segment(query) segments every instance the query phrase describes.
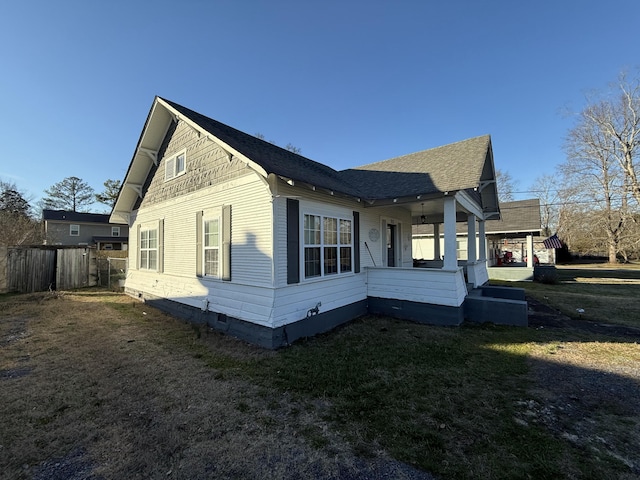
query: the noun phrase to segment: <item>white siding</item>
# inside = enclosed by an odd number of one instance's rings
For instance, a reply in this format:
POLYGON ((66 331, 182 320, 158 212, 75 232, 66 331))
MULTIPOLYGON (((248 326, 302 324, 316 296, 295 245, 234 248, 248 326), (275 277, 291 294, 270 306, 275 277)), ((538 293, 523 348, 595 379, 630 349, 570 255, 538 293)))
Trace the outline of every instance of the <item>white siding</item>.
POLYGON ((264 325, 270 325, 273 301, 272 222, 271 195, 265 184, 257 175, 249 172, 246 176, 159 203, 136 212, 131 231, 131 267, 126 287, 200 308, 205 297, 209 302, 209 309, 241 319, 264 325), (232 278, 230 282, 217 279, 196 277, 196 215, 198 211, 215 211, 224 205, 232 205, 231 235, 231 264, 232 278), (164 219, 164 271, 160 273, 137 270, 137 225, 156 222, 164 219))
POLYGON ((271 313, 273 301, 273 288, 234 284, 230 282, 212 281, 195 277, 184 277, 173 275, 163 275, 139 270, 129 272, 126 284, 127 288, 138 290, 150 295, 171 300, 191 306, 199 309, 203 307, 203 301, 207 300, 209 310, 224 314, 260 325, 271 327, 271 313))
POLYGON ((398 268, 368 268, 367 273, 368 295, 374 297, 406 300, 415 302, 458 307, 462 304, 467 293, 463 272, 461 268, 454 271, 416 268, 412 269, 398 268))
MULTIPOLYGON (((164 275, 196 276, 196 212, 201 211, 215 211, 225 205, 232 205, 232 245, 231 250, 233 283, 267 286, 272 286, 272 253, 271 230, 272 218, 270 196, 264 184, 255 173, 222 185, 212 187, 157 204, 139 211, 132 232, 137 232, 137 225, 164 219, 164 275)), ((135 244, 137 250, 137 238, 135 244)))
POLYGON ((358 211, 360 215, 360 253, 361 273, 366 266, 383 266, 386 262, 386 248, 385 237, 386 233, 382 230, 385 222, 392 222, 399 226, 401 238, 397 246, 401 256, 401 266, 409 268, 413 265, 411 234, 411 220, 410 211, 402 207, 365 207, 363 202, 359 202, 354 199, 337 196, 333 196, 303 187, 292 187, 280 181, 277 186, 279 197, 274 200, 274 210, 276 226, 274 232, 274 237, 275 284, 279 287, 287 286, 287 270, 286 266, 287 250, 286 240, 287 236, 286 197, 297 198, 300 202, 301 226, 302 224, 302 215, 308 210, 329 215, 334 214, 352 215, 352 211, 358 211), (370 238, 369 233, 372 229, 376 229, 378 233, 378 238, 375 242, 370 238), (371 251, 371 256, 367 248, 371 251))
POLYGON ((277 289, 275 295, 272 323, 275 327, 288 324, 305 318, 309 309, 315 307, 317 303, 321 301, 320 313, 325 312, 363 300, 367 298, 366 274, 338 276, 332 278, 312 281, 289 286, 277 289))

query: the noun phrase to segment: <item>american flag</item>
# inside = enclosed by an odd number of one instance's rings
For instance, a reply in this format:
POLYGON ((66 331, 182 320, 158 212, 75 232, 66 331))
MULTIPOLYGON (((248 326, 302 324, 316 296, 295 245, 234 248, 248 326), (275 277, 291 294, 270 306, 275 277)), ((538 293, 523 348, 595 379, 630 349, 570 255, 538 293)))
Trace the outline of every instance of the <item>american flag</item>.
POLYGON ((545 248, 549 249, 554 248, 562 248, 562 244, 556 234, 555 234, 543 241, 545 248))

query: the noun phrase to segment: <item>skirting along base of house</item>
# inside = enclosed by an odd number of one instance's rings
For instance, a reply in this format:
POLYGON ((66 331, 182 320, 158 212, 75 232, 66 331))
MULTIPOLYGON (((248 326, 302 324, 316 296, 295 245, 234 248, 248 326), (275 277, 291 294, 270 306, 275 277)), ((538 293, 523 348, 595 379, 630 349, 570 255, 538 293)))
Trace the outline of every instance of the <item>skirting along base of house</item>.
POLYGON ((422 303, 405 300, 392 299, 373 297, 368 297, 368 309, 369 313, 380 315, 385 315, 400 319, 413 321, 422 324, 446 326, 456 326, 461 324, 464 320, 463 307, 457 307, 422 303))
MULTIPOLYGON (((283 326, 272 328, 239 319, 209 310, 203 310, 186 304, 127 288, 126 293, 148 304, 174 316, 199 325, 206 325, 211 328, 264 348, 275 349, 289 345, 299 339, 330 331, 336 327, 368 313, 387 316, 429 325, 458 326, 466 320, 482 323, 486 322, 527 326, 527 301, 487 296, 498 293, 492 291, 482 292, 479 288, 475 295, 469 295, 462 306, 456 307, 422 303, 410 301, 372 297, 329 311, 317 314, 283 326)), ((496 296, 505 296, 499 292, 496 296)))
POLYGON ((171 315, 199 325, 206 325, 210 328, 230 335, 253 344, 270 349, 276 349, 288 345, 301 338, 312 336, 329 331, 340 325, 348 322, 367 313, 367 301, 364 300, 329 311, 313 315, 293 323, 274 328, 259 325, 209 310, 204 311, 198 308, 172 300, 154 296, 137 290, 126 288, 125 293, 171 315))

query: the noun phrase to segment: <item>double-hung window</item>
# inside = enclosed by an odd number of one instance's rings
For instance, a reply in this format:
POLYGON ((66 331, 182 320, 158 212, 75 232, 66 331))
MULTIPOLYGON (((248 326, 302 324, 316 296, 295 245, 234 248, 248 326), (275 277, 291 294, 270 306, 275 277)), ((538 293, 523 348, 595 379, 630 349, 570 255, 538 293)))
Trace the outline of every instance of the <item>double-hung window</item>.
POLYGON ((80 225, 76 224, 71 224, 70 227, 70 236, 79 236, 80 232, 80 225))
POLYGON ((305 214, 303 227, 304 253, 304 274, 306 278, 335 275, 352 271, 352 253, 353 249, 352 234, 352 220, 335 217, 305 214))
POLYGON ((120 235, 120 227, 115 227, 114 225, 111 230, 111 236, 114 237, 119 237, 120 235))
POLYGON ((218 217, 213 219, 205 219, 203 225, 204 243, 203 241, 204 275, 206 276, 219 277, 220 263, 220 222, 218 217))
POLYGON ((179 153, 170 157, 167 157, 165 161, 165 182, 185 173, 186 171, 186 153, 187 152, 183 151, 179 153))
POLYGON ((158 266, 158 229, 146 229, 140 231, 140 268, 148 270, 157 270, 158 266))

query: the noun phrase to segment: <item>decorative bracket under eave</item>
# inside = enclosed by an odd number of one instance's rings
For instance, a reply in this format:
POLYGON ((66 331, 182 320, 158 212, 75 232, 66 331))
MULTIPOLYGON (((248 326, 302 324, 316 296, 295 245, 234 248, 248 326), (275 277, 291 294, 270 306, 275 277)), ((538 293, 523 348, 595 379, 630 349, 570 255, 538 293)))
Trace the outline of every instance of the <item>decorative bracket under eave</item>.
POLYGON ((140 146, 139 151, 145 153, 153 162, 156 167, 158 164, 158 160, 157 155, 158 157, 158 152, 153 150, 142 147, 141 148, 140 146))
POLYGON ((483 181, 480 182, 478 190, 481 192, 483 190, 488 186, 496 183, 496 180, 494 179, 495 180, 483 181))
POLYGON ((138 194, 139 198, 142 198, 142 186, 141 184, 125 183, 125 185, 133 190, 138 194))
POLYGON ((130 223, 131 217, 130 213, 122 211, 115 211, 110 215, 113 217, 120 218, 118 219, 123 220, 130 228, 131 224, 130 223))

